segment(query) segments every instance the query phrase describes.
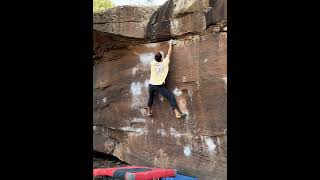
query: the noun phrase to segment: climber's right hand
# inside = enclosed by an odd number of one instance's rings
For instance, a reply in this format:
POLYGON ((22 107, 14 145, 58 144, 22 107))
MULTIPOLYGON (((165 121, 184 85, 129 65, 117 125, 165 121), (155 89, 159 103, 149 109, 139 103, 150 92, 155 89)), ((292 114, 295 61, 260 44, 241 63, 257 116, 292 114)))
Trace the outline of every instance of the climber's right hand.
POLYGON ((170 42, 172 44, 169 44, 173 46, 176 45, 177 41, 176 43, 176 40, 171 39, 170 42))

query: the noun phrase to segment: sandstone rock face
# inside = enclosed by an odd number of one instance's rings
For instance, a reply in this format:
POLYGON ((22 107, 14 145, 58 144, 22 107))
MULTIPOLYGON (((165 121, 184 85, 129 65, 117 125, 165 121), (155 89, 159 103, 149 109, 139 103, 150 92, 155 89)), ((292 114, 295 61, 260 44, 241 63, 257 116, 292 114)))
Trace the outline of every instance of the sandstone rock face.
POLYGON ((227 20, 227 0, 209 0, 209 9, 208 7, 205 13, 206 15, 206 22, 207 26, 209 26, 217 23, 223 20, 227 20))
POLYGON ((172 0, 168 0, 165 4, 158 9, 150 18, 149 22, 147 26, 146 39, 153 41, 168 39, 172 37, 171 34, 171 28, 170 28, 172 16, 173 8, 173 4, 172 0))
POLYGON ((116 59, 118 58, 120 54, 118 53, 114 53, 118 51, 111 51, 109 50, 120 49, 125 49, 129 46, 131 45, 135 45, 143 43, 146 43, 146 40, 137 38, 127 37, 106 33, 101 32, 96 30, 93 30, 93 52, 94 56, 93 59, 95 60, 99 59, 99 61, 102 60, 106 59, 111 60, 116 59), (104 57, 103 54, 107 54, 104 57))
POLYGON ((187 117, 181 121, 176 120, 167 100, 157 94, 154 105, 154 112, 152 118, 146 116, 146 110, 148 97, 149 63, 152 59, 156 50, 162 50, 165 56, 167 49, 167 43, 152 43, 132 47, 116 60, 110 61, 104 61, 94 66, 94 97, 93 101, 94 113, 94 149, 101 152, 110 153, 127 162, 137 165, 142 165, 177 168, 181 172, 197 176, 201 179, 226 179, 226 127, 227 92, 226 75, 226 33, 217 33, 211 32, 203 35, 197 35, 178 40, 173 49, 167 86, 175 95, 181 111, 187 113, 187 117))
POLYGON ((158 8, 157 7, 123 6, 113 8, 100 13, 95 13, 93 17, 93 28, 98 31, 128 37, 146 39, 152 41, 158 41, 167 40, 173 37, 189 33, 195 33, 203 31, 207 27, 227 19, 227 5, 226 0, 168 0, 164 5, 158 8))
POLYGON ((205 17, 203 13, 199 13, 195 12, 184 16, 180 18, 173 19, 171 22, 170 31, 172 36, 176 36, 185 34, 191 32, 199 32, 203 31, 206 27, 206 22, 205 17))
POLYGON ((187 0, 189 1, 183 0, 173 0, 173 7, 174 5, 173 13, 172 17, 177 17, 177 16, 189 13, 196 12, 204 12, 207 7, 208 9, 209 5, 209 0, 187 0))
POLYGON ((186 7, 179 10, 174 10, 174 3, 182 3, 182 1, 170 0, 153 14, 149 21, 149 26, 146 33, 150 35, 154 34, 156 38, 149 37, 137 39, 131 36, 125 37, 97 30, 94 31, 94 52, 98 52, 98 49, 104 49, 103 53, 96 59, 100 60, 93 67, 93 150, 114 155, 120 159, 133 165, 152 166, 167 168, 175 168, 182 173, 195 176, 202 180, 227 180, 227 60, 227 44, 226 21, 222 21, 207 28, 207 16, 203 10, 205 2, 209 5, 209 1, 185 1, 186 7), (172 52, 169 72, 166 82, 166 86, 175 96, 180 110, 188 115, 182 120, 176 119, 168 101, 159 94, 155 97, 152 117, 147 117, 148 85, 150 74, 150 62, 154 57, 154 52, 159 50, 165 56, 168 49, 168 41, 151 43, 146 41, 164 39, 174 37, 176 41, 172 52), (191 31, 194 34, 186 34, 191 31), (160 21, 166 19, 170 21, 160 21))
POLYGON ((148 26, 147 25, 146 39, 153 41, 157 41, 164 40, 177 36, 189 33, 195 33, 203 31, 207 27, 215 24, 223 20, 227 20, 227 12, 226 14, 227 7, 226 0, 169 0, 154 13, 151 17, 148 26))
POLYGON ((93 28, 98 31, 116 34, 129 37, 140 38, 144 38, 146 30, 147 25, 150 17, 156 9, 155 8, 147 7, 123 6, 119 6, 121 7, 116 7, 100 13, 95 13, 93 17, 93 28))

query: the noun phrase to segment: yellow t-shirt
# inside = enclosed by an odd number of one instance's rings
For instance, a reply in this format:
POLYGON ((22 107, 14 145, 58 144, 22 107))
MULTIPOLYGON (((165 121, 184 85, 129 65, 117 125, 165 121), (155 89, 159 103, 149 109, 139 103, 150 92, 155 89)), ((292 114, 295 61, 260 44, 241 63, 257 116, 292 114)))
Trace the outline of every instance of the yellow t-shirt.
POLYGON ((151 72, 149 84, 156 85, 161 85, 165 83, 165 80, 168 74, 169 68, 170 59, 167 57, 162 60, 164 61, 158 62, 155 59, 150 62, 151 72))

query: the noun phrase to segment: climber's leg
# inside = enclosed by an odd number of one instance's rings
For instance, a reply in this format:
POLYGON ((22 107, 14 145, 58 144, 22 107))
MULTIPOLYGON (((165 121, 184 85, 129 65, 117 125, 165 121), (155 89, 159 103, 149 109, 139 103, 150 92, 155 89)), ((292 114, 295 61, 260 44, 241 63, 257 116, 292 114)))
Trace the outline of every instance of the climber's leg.
POLYGON ((163 85, 159 88, 159 93, 163 96, 168 99, 172 108, 173 109, 176 116, 176 118, 180 118, 184 116, 181 114, 180 113, 177 109, 177 105, 176 100, 174 96, 175 95, 171 95, 173 94, 169 92, 171 91, 167 90, 163 85))
POLYGON ((167 99, 168 99, 173 110, 174 109, 178 106, 177 105, 176 100, 174 96, 171 94, 169 90, 168 90, 162 85, 159 89, 159 93, 167 99))
POLYGON ((151 116, 152 114, 152 107, 154 98, 155 90, 156 90, 154 86, 150 84, 149 85, 149 89, 148 87, 149 91, 149 95, 148 106, 148 116, 151 116))

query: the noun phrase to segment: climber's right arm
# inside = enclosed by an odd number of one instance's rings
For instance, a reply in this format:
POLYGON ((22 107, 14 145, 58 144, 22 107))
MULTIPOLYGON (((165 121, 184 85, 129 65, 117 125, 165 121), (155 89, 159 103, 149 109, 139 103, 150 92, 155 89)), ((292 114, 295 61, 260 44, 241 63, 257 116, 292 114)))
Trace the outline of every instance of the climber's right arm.
POLYGON ((171 54, 172 50, 172 40, 170 40, 169 43, 169 48, 167 53, 166 58, 170 59, 171 54))

